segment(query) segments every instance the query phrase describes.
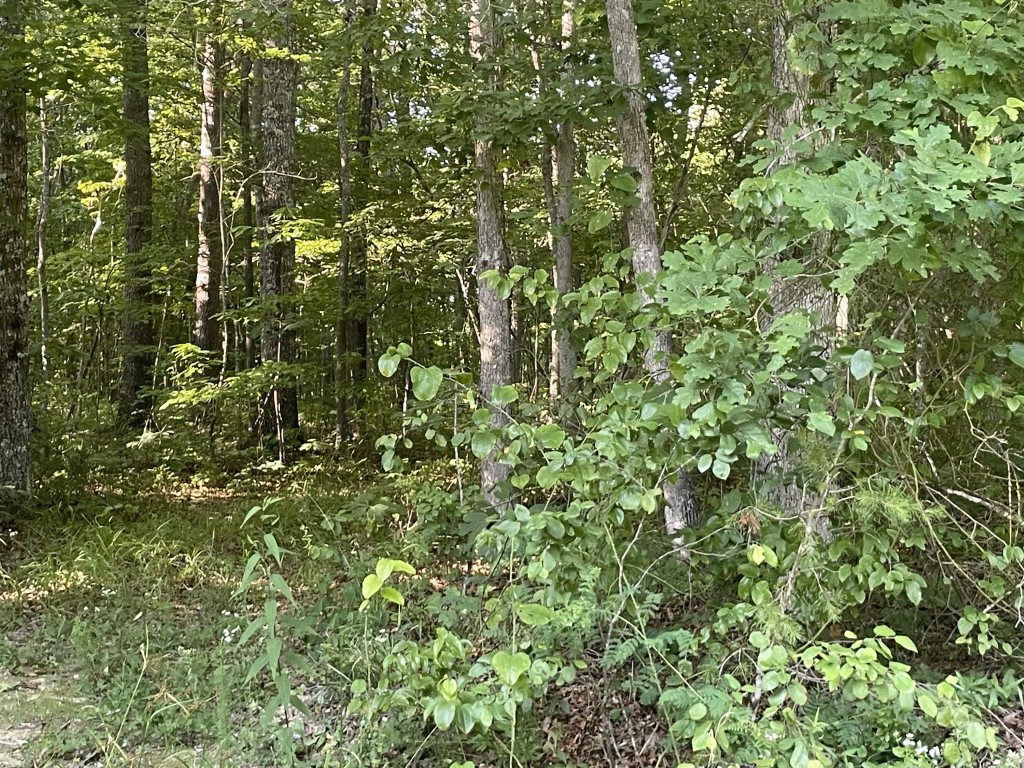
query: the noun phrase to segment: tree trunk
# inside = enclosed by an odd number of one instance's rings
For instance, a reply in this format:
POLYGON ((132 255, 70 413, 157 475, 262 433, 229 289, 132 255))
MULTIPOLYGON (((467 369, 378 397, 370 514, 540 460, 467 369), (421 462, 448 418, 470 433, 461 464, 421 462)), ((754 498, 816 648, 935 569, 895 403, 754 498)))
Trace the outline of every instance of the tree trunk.
MULTIPOLYGON (((636 175, 638 203, 626 210, 626 221, 634 275, 641 292, 645 306, 650 307, 657 301, 650 287, 662 268, 656 221, 654 198, 653 167, 645 111, 646 98, 641 89, 641 68, 636 26, 631 0, 606 0, 606 12, 612 48, 613 69, 617 83, 625 89, 626 109, 616 119, 623 167, 636 175)), ((666 530, 672 537, 685 527, 696 523, 699 513, 699 503, 689 475, 684 469, 678 469, 677 478, 667 480, 662 487, 665 503, 664 513, 666 530)), ((667 331, 656 331, 645 351, 644 360, 645 369, 655 382, 662 383, 669 379, 668 366, 673 347, 671 333, 667 331)))
MULTIPOLYGON (((295 244, 283 231, 283 218, 288 216, 294 204, 292 179, 295 161, 295 141, 297 62, 290 54, 292 25, 291 0, 278 0, 273 18, 279 29, 266 42, 267 50, 274 52, 261 62, 261 174, 257 212, 261 237, 260 264, 260 289, 264 306, 261 334, 261 355, 263 363, 292 364, 295 359, 295 331, 290 327, 293 311, 295 244)), ((273 385, 264 400, 261 409, 264 426, 271 426, 276 437, 280 461, 289 460, 298 438, 298 401, 294 383, 282 383, 279 373, 275 372, 273 385)))
MULTIPOLYGON (((253 138, 251 81, 253 73, 252 60, 248 54, 243 53, 240 57, 239 72, 241 83, 239 95, 238 116, 239 121, 243 179, 241 191, 242 209, 242 223, 241 244, 243 267, 244 306, 250 311, 256 295, 254 268, 253 235, 256 222, 253 203, 252 180, 254 173, 253 138)), ((244 322, 245 370, 254 369, 256 362, 256 346, 251 323, 247 314, 244 322)))
MULTIPOLYGON (((368 277, 368 240, 364 225, 350 237, 349 268, 349 300, 348 355, 350 360, 349 371, 352 387, 351 411, 357 411, 362 407, 365 396, 364 390, 367 384, 369 344, 368 333, 367 283, 368 277)), ((375 52, 373 37, 368 28, 376 12, 376 0, 362 0, 363 40, 360 71, 359 108, 353 168, 356 184, 352 194, 353 214, 357 214, 364 209, 369 198, 368 192, 372 171, 370 157, 373 127, 374 93, 373 67, 375 52)), ((358 435, 359 427, 353 414, 350 424, 353 433, 358 435)))
MULTIPOLYGON (((335 447, 340 448, 342 444, 351 438, 352 432, 349 410, 349 393, 351 378, 349 355, 349 296, 350 239, 348 228, 352 207, 352 191, 347 117, 351 70, 351 58, 347 49, 344 58, 336 105, 336 119, 339 149, 339 225, 340 235, 338 259, 339 270, 337 319, 335 331, 335 386, 336 418, 335 447)), ((347 11, 346 24, 352 24, 351 11, 347 11)))
MULTIPOLYGON (((199 188, 199 226, 197 272, 195 298, 195 344, 207 352, 216 352, 222 343, 216 316, 220 310, 220 281, 224 263, 223 243, 221 233, 221 198, 220 159, 222 151, 223 74, 224 46, 217 38, 215 29, 209 29, 201 60, 202 100, 200 129, 199 188)), ((219 20, 219 6, 215 3, 210 16, 214 26, 219 20)))
MULTIPOLYGON (((573 205, 573 184, 575 169, 575 140, 573 123, 566 119, 556 125, 556 140, 553 153, 553 203, 549 211, 554 261, 553 281, 560 303, 566 295, 574 290, 573 269, 573 239, 570 222, 573 205)), ((569 417, 573 403, 575 384, 576 353, 569 340, 573 321, 564 308, 553 310, 551 344, 550 393, 552 401, 563 410, 563 418, 569 417)), ((573 81, 574 75, 568 52, 571 47, 575 31, 574 7, 576 0, 564 0, 559 48, 563 56, 562 82, 569 86, 573 81)))
MULTIPOLYGON (((788 45, 793 18, 784 0, 773 0, 772 45, 772 84, 778 95, 784 96, 785 106, 770 109, 766 129, 767 136, 775 142, 779 150, 776 168, 796 162, 795 139, 786 137, 786 130, 797 125, 799 136, 805 136, 814 128, 808 121, 811 87, 810 76, 789 64, 788 45)), ((787 278, 776 274, 775 268, 783 257, 768 259, 763 268, 772 278, 768 291, 772 307, 760 321, 762 331, 766 331, 779 318, 794 312, 805 312, 817 315, 820 341, 825 358, 829 356, 835 345, 834 332, 837 305, 834 293, 824 285, 818 277, 820 262, 829 247, 830 239, 824 234, 812 239, 803 254, 786 254, 801 257, 807 265, 803 277, 787 278)), ((785 514, 805 516, 816 531, 827 537, 829 526, 823 508, 825 488, 807 486, 793 475, 801 459, 788 448, 792 432, 789 428, 773 426, 770 434, 778 451, 773 455, 764 455, 759 459, 757 468, 760 481, 769 480, 769 497, 785 514)))
POLYGON ((52 193, 52 165, 50 143, 50 130, 46 108, 46 98, 39 98, 39 117, 41 164, 41 180, 35 232, 37 251, 37 279, 39 294, 40 324, 40 357, 43 386, 40 397, 40 414, 45 417, 48 409, 48 400, 50 376, 49 343, 49 300, 47 274, 46 232, 49 220, 50 204, 52 193))
POLYGON ((118 409, 121 422, 139 428, 146 423, 152 399, 141 395, 142 389, 151 382, 154 353, 153 297, 150 272, 145 251, 152 238, 153 216, 149 105, 149 71, 146 17, 147 0, 132 0, 131 16, 125 20, 123 44, 123 116, 125 136, 125 180, 124 193, 126 222, 124 273, 123 363, 118 409))
POLYGON ((28 494, 31 489, 30 434, 31 412, 28 330, 29 307, 26 238, 28 186, 27 169, 26 82, 17 63, 24 60, 26 52, 22 19, 24 8, 21 3, 8 2, 0 5, 0 54, 5 57, 4 77, 0 84, 0 495, 10 490, 28 494))
MULTIPOLYGON (((481 138, 488 133, 492 119, 485 109, 481 109, 477 122, 478 137, 474 141, 475 162, 478 173, 476 198, 477 236, 477 259, 476 263, 480 348, 480 390, 491 411, 490 427, 501 429, 509 423, 509 417, 503 408, 490 405, 493 389, 512 383, 511 325, 508 302, 481 276, 493 269, 503 276, 507 274, 508 263, 504 235, 503 179, 498 168, 498 153, 490 139, 481 138)), ((470 54, 488 79, 486 89, 495 90, 498 84, 496 61, 496 38, 491 0, 470 0, 470 54)), ((498 509, 503 509, 505 505, 498 487, 509 478, 510 468, 500 461, 500 449, 495 449, 481 461, 481 483, 486 502, 498 509)))

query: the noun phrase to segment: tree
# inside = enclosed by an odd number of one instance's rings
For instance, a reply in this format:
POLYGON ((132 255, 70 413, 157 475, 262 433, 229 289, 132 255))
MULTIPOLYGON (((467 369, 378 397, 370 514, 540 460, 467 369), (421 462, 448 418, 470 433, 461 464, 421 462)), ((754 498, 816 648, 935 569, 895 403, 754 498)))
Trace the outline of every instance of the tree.
POLYGON ((220 2, 214 2, 209 12, 209 25, 200 57, 200 68, 202 80, 202 100, 200 122, 199 197, 199 226, 195 308, 195 337, 197 346, 207 352, 216 352, 220 346, 219 326, 216 320, 220 305, 220 280, 223 267, 223 248, 221 206, 221 175, 220 160, 222 148, 224 43, 218 39, 217 25, 221 21, 220 2))
MULTIPOLYGON (((508 269, 508 258, 506 250, 503 181, 498 165, 498 152, 488 135, 493 123, 488 96, 497 89, 500 76, 496 59, 497 39, 493 6, 489 0, 470 0, 470 54, 477 64, 484 82, 484 104, 479 107, 474 144, 475 163, 478 174, 476 198, 477 259, 476 264, 480 358, 480 391, 491 411, 490 426, 499 429, 507 425, 509 418, 503 406, 493 405, 493 393, 496 388, 512 384, 512 344, 509 306, 494 283, 493 276, 505 277, 508 269)), ((494 449, 481 460, 481 484, 485 498, 492 507, 501 508, 503 504, 498 488, 509 476, 509 467, 500 461, 499 449, 494 449)))
MULTIPOLYGON (((662 268, 654 199, 654 176, 646 118, 645 95, 642 91, 642 79, 637 31, 631 0, 606 0, 606 12, 611 42, 613 66, 616 81, 624 90, 625 108, 616 120, 623 166, 635 175, 637 203, 626 210, 626 219, 634 276, 646 307, 652 308, 658 303, 651 288, 662 268)), ((668 479, 662 486, 666 532, 672 537, 685 527, 696 522, 699 512, 699 503, 688 472, 681 468, 675 479, 668 479)), ((644 352, 644 367, 655 383, 661 384, 670 380, 668 367, 673 351, 672 334, 667 330, 655 330, 644 352)))
POLYGON ((286 461, 298 437, 298 398, 294 382, 285 380, 292 374, 279 369, 295 361, 296 334, 292 325, 294 289, 295 242, 286 225, 294 205, 293 181, 295 161, 297 63, 292 54, 292 0, 279 0, 273 4, 269 18, 273 31, 266 41, 264 58, 259 62, 258 85, 261 91, 258 105, 261 147, 261 168, 257 207, 257 214, 261 240, 260 259, 260 289, 264 306, 261 328, 261 355, 263 364, 277 364, 272 374, 273 384, 262 403, 261 414, 264 428, 270 428, 276 437, 280 460, 286 461))
MULTIPOLYGON (((807 313, 815 318, 816 337, 824 357, 828 357, 836 345, 835 331, 837 303, 834 292, 822 282, 823 261, 834 238, 827 232, 819 232, 809 239, 807 245, 774 255, 763 264, 763 272, 771 277, 768 292, 771 308, 760 318, 761 330, 767 330, 780 318, 795 312, 807 313), (801 277, 782 276, 777 269, 782 261, 792 258, 804 263, 801 277)), ((790 58, 792 31, 797 19, 784 0, 773 0, 773 16, 771 26, 771 80, 775 100, 768 114, 766 134, 775 146, 774 170, 797 162, 797 144, 820 132, 809 120, 812 86, 810 73, 794 65, 790 58)), ((758 460, 758 474, 771 485, 769 498, 787 514, 808 514, 814 519, 811 524, 824 534, 827 529, 821 509, 824 499, 822 492, 797 478, 799 455, 791 447, 792 429, 775 423, 770 433, 776 448, 774 455, 764 454, 758 460)), ((812 4, 805 11, 813 19, 820 10, 812 4)), ((777 216, 772 223, 780 224, 777 216)))
POLYGON ((28 182, 26 113, 27 109, 25 71, 26 57, 21 3, 8 2, 0 6, 0 115, 0 492, 9 489, 26 493, 31 489, 30 435, 31 411, 28 331, 29 315, 27 262, 25 231, 27 222, 28 182))
MULTIPOLYGON (((555 126, 555 142, 545 141, 542 163, 554 261, 553 280, 558 297, 564 297, 573 290, 573 240, 570 221, 573 210, 573 188, 576 149, 574 121, 564 114, 555 126)), ((566 414, 573 402, 576 355, 570 340, 571 319, 563 312, 553 312, 549 393, 554 402, 561 402, 566 414)), ((561 20, 561 35, 557 39, 557 50, 562 55, 560 87, 568 91, 575 77, 570 57, 575 31, 575 0, 563 0, 561 20)))
POLYGON ((123 21, 122 54, 123 76, 123 124, 125 147, 125 180, 124 189, 125 213, 124 297, 122 374, 118 410, 122 422, 138 428, 144 425, 151 405, 150 398, 141 395, 143 388, 151 383, 155 336, 152 313, 155 300, 152 289, 152 276, 146 251, 153 234, 153 200, 152 157, 150 139, 150 87, 147 24, 147 0, 130 0, 123 21))

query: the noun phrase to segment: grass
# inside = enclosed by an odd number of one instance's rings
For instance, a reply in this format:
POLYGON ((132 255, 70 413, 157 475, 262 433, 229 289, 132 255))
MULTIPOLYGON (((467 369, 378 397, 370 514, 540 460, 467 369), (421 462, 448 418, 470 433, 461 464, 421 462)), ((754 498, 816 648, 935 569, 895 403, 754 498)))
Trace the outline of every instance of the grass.
POLYGON ((255 682, 244 682, 250 654, 237 648, 237 637, 255 608, 235 593, 250 546, 240 524, 254 500, 245 498, 107 494, 37 514, 0 538, 0 666, 11 689, 0 708, 0 735, 18 728, 34 737, 21 751, 39 765, 61 765, 101 758, 105 765, 210 765, 248 764, 243 752, 272 737, 272 730, 239 726, 259 708, 264 694, 255 682), (47 681, 42 692, 25 687, 32 678, 47 681))

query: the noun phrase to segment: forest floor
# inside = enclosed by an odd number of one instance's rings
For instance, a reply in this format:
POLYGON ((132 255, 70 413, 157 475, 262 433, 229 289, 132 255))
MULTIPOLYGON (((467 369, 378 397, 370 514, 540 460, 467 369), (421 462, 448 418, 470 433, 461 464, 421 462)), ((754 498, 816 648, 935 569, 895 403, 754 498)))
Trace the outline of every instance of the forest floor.
MULTIPOLYGON (((299 603, 308 608, 329 589, 339 644, 350 653, 364 630, 358 582, 378 556, 403 556, 410 545, 402 506, 386 498, 396 489, 349 478, 312 488, 247 481, 235 492, 183 485, 96 492, 86 497, 55 501, 46 511, 17 525, 0 526, 0 767, 70 768, 74 767, 233 768, 294 764, 296 739, 311 750, 309 764, 325 764, 324 750, 361 738, 339 704, 348 696, 348 682, 334 671, 298 676, 292 685, 312 714, 265 710, 270 684, 252 671, 253 645, 239 647, 246 625, 263 613, 267 580, 258 569, 252 595, 239 590, 249 557, 267 548, 266 531, 273 530, 285 556, 279 568, 299 603), (289 718, 300 725, 297 733, 278 727, 289 718), (344 575, 330 572, 340 561, 347 565, 344 575), (330 555, 318 560, 316 552, 333 547, 330 555), (284 501, 271 503, 266 500, 279 492, 284 501)), ((545 722, 572 760, 562 765, 594 766, 608 763, 602 748, 612 724, 601 720, 608 707, 598 661, 561 691, 568 711, 563 722, 545 722)), ((623 744, 618 765, 628 768, 658 764, 663 729, 652 708, 616 698, 611 704, 621 715, 616 736, 623 744)), ((366 765, 434 766, 414 756, 394 762, 378 753, 366 765)), ((453 534, 449 523, 419 534, 430 542, 453 534)), ((1004 727, 1024 733, 1024 713, 1004 727)), ((1001 765, 1024 765, 1023 753, 1001 765)))

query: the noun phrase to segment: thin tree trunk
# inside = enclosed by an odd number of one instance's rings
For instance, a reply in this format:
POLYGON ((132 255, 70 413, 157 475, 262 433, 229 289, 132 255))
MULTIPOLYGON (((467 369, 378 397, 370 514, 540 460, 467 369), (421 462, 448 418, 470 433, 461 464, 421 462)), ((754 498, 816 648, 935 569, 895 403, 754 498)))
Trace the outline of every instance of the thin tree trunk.
MULTIPOLYGON (((245 307, 250 311, 256 295, 254 268, 253 233, 256 223, 253 203, 252 178, 254 172, 251 80, 253 67, 251 59, 248 54, 242 54, 239 65, 240 85, 238 116, 241 138, 242 169, 243 177, 241 193, 242 207, 242 226, 241 242, 245 307)), ((247 317, 244 321, 245 370, 251 370, 256 366, 256 347, 252 329, 252 323, 247 317)))
MULTIPOLYGON (((611 41, 614 74, 618 84, 625 89, 626 108, 616 120, 623 166, 636 175, 638 203, 626 210, 626 221, 635 280, 641 288, 644 305, 651 308, 657 301, 650 287, 662 268, 656 221, 654 198, 653 168, 645 110, 646 97, 641 89, 641 75, 639 45, 631 0, 606 0, 606 12, 611 41)), ((676 479, 667 479, 662 486, 665 503, 664 513, 666 530, 673 538, 681 529, 696 523, 699 513, 699 503, 688 473, 679 468, 676 479)), ((662 383, 669 379, 668 366, 673 346, 671 332, 656 331, 644 357, 645 369, 655 382, 662 383)))
POLYGON ((30 428, 31 422, 31 399, 29 369, 28 321, 29 315, 27 258, 25 231, 28 218, 27 115, 26 83, 17 63, 24 55, 23 3, 9 2, 0 5, 0 55, 5 56, 6 74, 0 85, 0 493, 10 490, 23 493, 31 492, 30 428))
MULTIPOLYGON (((336 119, 339 148, 339 183, 340 201, 339 220, 340 236, 338 260, 339 267, 337 319, 335 331, 335 383, 336 419, 335 446, 337 449, 352 436, 348 401, 351 376, 349 360, 349 293, 350 241, 348 228, 352 207, 352 194, 347 117, 351 70, 351 58, 347 49, 344 58, 336 105, 336 119)), ((351 11, 346 18, 346 24, 352 24, 351 11)))
POLYGON ((48 293, 46 235, 49 218, 52 189, 52 166, 50 142, 50 129, 46 108, 46 101, 44 97, 39 99, 39 115, 41 166, 41 182, 35 232, 37 255, 36 260, 40 315, 40 358, 43 386, 40 396, 40 412, 43 417, 47 415, 50 375, 49 342, 49 297, 48 293))
MULTIPOLYGON (((292 364, 295 360, 295 331, 290 327, 294 294, 295 242, 282 233, 282 219, 294 205, 293 180, 295 153, 296 92, 298 69, 296 60, 281 51, 291 51, 291 0, 280 0, 276 6, 273 20, 279 24, 279 30, 266 41, 267 49, 275 52, 261 62, 262 103, 261 108, 262 169, 257 212, 261 232, 260 275, 261 294, 264 305, 261 339, 261 355, 263 363, 292 364)), ((289 460, 297 442, 299 425, 297 393, 294 383, 283 383, 276 372, 273 385, 263 403, 264 420, 273 426, 281 462, 289 460)))
MULTIPOLYGON (((368 240, 364 225, 353 232, 349 242, 349 268, 347 277, 349 293, 348 357, 351 361, 349 368, 351 391, 350 411, 356 412, 362 407, 367 383, 369 349, 367 293, 368 269, 368 240)), ((372 35, 369 28, 376 13, 376 0, 363 0, 362 9, 363 44, 361 54, 358 121, 353 168, 356 184, 352 192, 352 213, 357 214, 365 208, 372 174, 370 155, 373 129, 374 95, 373 67, 376 54, 372 35)), ((357 435, 360 431, 354 415, 350 412, 350 432, 357 435)))
MULTIPOLYGON (((507 273, 508 263, 504 235, 503 180, 498 168, 498 152, 489 139, 481 138, 488 133, 492 118, 482 109, 476 126, 479 135, 474 142, 475 164, 479 175, 476 194, 477 238, 477 260, 476 265, 480 346, 480 388, 482 396, 489 404, 494 389, 512 383, 512 346, 509 304, 483 277, 484 273, 494 270, 503 276, 507 273)), ((495 90, 499 81, 496 64, 496 38, 491 0, 470 0, 470 54, 488 79, 486 89, 495 90)), ((481 461, 481 482, 485 500, 495 508, 503 509, 505 505, 498 487, 509 478, 510 468, 500 461, 500 451, 495 449, 481 461)), ((491 405, 490 427, 501 429, 509 423, 509 416, 502 408, 491 405)))
MULTIPOLYGON (((223 91, 222 81, 224 61, 224 45, 216 36, 216 29, 210 29, 207 34, 201 61, 202 95, 200 130, 199 187, 199 226, 197 272, 195 298, 195 333, 196 345, 206 352, 214 352, 221 348, 220 328, 216 317, 220 309, 220 288, 224 259, 223 242, 221 230, 221 184, 219 176, 221 170, 223 91)), ((210 15, 212 25, 220 22, 219 4, 215 2, 210 15)))
MULTIPOLYGON (((565 119, 556 126, 556 140, 553 157, 554 183, 553 205, 549 212, 553 241, 554 269, 553 278, 560 305, 565 296, 574 290, 573 267, 573 238, 570 222, 573 206, 573 185, 575 169, 575 148, 574 126, 571 120, 565 119)), ((571 413, 575 388, 576 353, 571 344, 570 335, 573 319, 562 306, 554 310, 552 319, 550 393, 552 401, 558 403, 563 412, 563 419, 572 420, 571 413)), ((563 57, 561 81, 568 86, 573 82, 574 74, 569 55, 575 32, 575 0, 563 0, 563 8, 559 49, 563 57)))
MULTIPOLYGON (((772 45, 772 83, 778 95, 784 96, 784 107, 769 110, 766 132, 780 150, 775 168, 796 162, 796 150, 785 132, 792 126, 800 126, 799 135, 806 135, 813 127, 808 121, 808 110, 810 106, 811 82, 808 74, 790 64, 788 46, 793 17, 784 0, 773 0, 772 45)), ((816 275, 820 270, 820 262, 831 243, 826 234, 813 238, 803 254, 788 254, 800 256, 808 266, 804 271, 809 277, 787 278, 777 274, 775 268, 784 256, 769 259, 763 269, 772 277, 768 292, 772 309, 761 318, 761 330, 769 329, 776 319, 794 312, 807 312, 818 316, 819 339, 827 358, 835 345, 834 333, 837 307, 835 295, 816 275)), ((825 488, 805 484, 793 476, 801 459, 789 447, 792 429, 773 425, 770 435, 778 451, 773 455, 764 455, 759 459, 757 469, 761 480, 768 480, 770 487, 768 497, 787 514, 805 516, 814 530, 827 537, 829 533, 829 523, 823 509, 825 488)))
POLYGON ((146 18, 147 0, 132 0, 130 17, 125 20, 123 44, 123 77, 125 149, 125 179, 124 194, 126 214, 124 276, 125 306, 123 324, 123 362, 118 408, 121 421, 134 427, 144 426, 151 407, 151 399, 141 394, 143 388, 151 383, 154 354, 154 340, 152 280, 145 251, 152 238, 153 221, 152 174, 149 109, 149 69, 146 18))

